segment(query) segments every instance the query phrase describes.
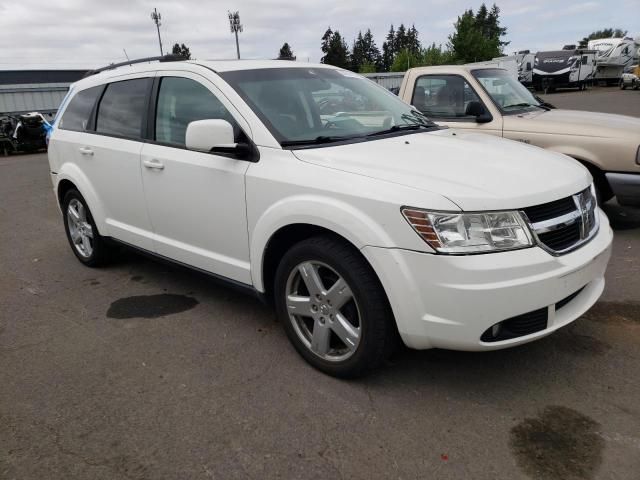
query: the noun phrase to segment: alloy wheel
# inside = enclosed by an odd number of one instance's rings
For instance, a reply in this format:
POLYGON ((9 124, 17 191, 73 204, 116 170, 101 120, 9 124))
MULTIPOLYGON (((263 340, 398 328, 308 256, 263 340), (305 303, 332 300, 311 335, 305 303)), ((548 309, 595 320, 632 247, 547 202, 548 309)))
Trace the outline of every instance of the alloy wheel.
POLYGON ((361 335, 361 314, 351 288, 343 277, 328 265, 317 261, 304 261, 290 272, 286 286, 286 305, 290 321, 296 333, 304 345, 317 356, 327 361, 338 362, 346 360, 355 353, 360 343, 361 335))
POLYGON ((70 238, 76 251, 84 258, 88 258, 92 255, 94 248, 93 244, 94 240, 93 229, 88 219, 86 207, 78 199, 74 198, 69 202, 66 212, 70 238))

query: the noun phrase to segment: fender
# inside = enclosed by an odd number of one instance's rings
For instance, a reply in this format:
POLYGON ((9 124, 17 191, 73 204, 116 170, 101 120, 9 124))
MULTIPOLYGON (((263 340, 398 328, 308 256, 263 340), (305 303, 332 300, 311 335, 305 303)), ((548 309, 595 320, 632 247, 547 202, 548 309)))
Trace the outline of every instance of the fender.
MULTIPOLYGON (((255 222, 250 239, 250 255, 252 266, 251 271, 252 281, 257 291, 264 292, 263 272, 264 254, 267 245, 272 236, 281 228, 294 224, 308 224, 324 228, 334 232, 346 239, 359 249, 369 245, 385 247, 390 247, 394 245, 391 238, 382 226, 367 214, 352 205, 336 199, 315 195, 295 195, 281 200, 270 206, 255 222)), ((402 218, 397 213, 398 221, 402 218)))
POLYGON ((92 184, 87 177, 76 164, 70 162, 66 162, 62 164, 57 173, 57 180, 54 188, 56 197, 58 200, 58 187, 62 180, 67 180, 73 183, 86 201, 100 235, 108 235, 108 227, 105 221, 106 216, 104 207, 100 201, 92 184))
POLYGON ((546 147, 546 150, 552 151, 566 155, 581 162, 586 162, 603 171, 607 171, 601 164, 598 158, 590 151, 575 145, 553 145, 555 146, 546 147))

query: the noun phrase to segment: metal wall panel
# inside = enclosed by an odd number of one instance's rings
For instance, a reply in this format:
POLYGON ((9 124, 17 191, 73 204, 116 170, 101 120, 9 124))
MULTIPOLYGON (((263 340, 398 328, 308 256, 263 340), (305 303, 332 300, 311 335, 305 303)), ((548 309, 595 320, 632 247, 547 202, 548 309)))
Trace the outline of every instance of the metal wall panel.
POLYGON ((26 88, 16 88, 16 85, 8 85, 0 86, 0 115, 7 114, 16 114, 33 112, 35 111, 43 113, 55 113, 57 110, 68 90, 68 85, 52 84, 45 85, 29 84, 28 86, 24 85, 18 86, 26 88))

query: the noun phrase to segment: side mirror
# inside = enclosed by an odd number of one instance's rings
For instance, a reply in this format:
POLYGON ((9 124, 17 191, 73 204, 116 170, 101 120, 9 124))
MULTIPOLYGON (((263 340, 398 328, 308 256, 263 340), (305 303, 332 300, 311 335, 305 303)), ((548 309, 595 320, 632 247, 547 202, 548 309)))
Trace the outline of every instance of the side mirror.
POLYGON ((476 117, 476 123, 485 123, 489 122, 493 119, 491 115, 485 108, 481 102, 475 101, 470 101, 465 110, 465 116, 471 116, 476 117))
POLYGON ((190 122, 187 127, 185 138, 185 142, 187 149, 252 161, 257 161, 258 155, 257 149, 252 144, 246 143, 235 143, 233 127, 228 121, 219 119, 207 119, 190 122))
POLYGON ((532 69, 531 62, 527 62, 526 65, 526 71, 531 71, 532 69))
POLYGON ((217 119, 209 119, 205 120, 194 121, 189 123, 186 130, 185 141, 187 149, 205 152, 211 152, 214 147, 222 145, 228 146, 234 143, 234 135, 232 126, 228 121, 217 119))

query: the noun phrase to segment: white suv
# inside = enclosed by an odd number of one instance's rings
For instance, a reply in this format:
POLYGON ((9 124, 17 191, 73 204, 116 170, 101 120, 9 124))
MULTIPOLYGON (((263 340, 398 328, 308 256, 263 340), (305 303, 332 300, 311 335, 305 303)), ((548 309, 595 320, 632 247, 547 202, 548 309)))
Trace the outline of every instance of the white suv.
POLYGON ((125 66, 110 66, 76 83, 61 106, 48 146, 51 176, 73 253, 87 267, 103 264, 113 243, 124 244, 208 273, 272 301, 293 345, 310 364, 334 376, 355 376, 381 363, 399 335, 408 347, 419 349, 493 350, 538 339, 575 320, 596 302, 602 291, 613 236, 606 217, 596 205, 589 171, 572 159, 542 149, 486 135, 439 127, 389 92, 361 76, 330 66, 281 61, 147 62, 125 66))

